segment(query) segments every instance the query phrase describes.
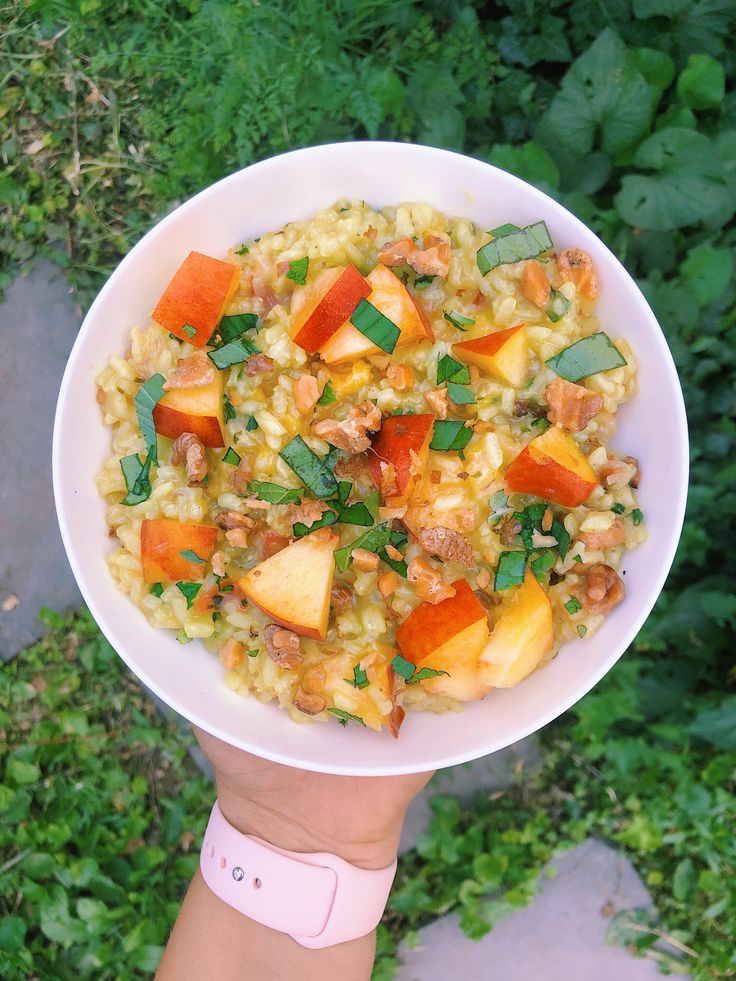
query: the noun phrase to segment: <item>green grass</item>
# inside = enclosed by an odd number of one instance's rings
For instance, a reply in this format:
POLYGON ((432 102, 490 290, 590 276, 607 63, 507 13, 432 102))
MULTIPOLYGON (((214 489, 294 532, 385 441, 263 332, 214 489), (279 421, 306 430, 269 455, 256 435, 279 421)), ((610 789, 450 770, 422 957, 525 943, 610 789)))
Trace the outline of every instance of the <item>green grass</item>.
MULTIPOLYGON (((540 867, 558 846, 592 833, 612 841, 631 855, 657 900, 661 923, 696 978, 734 978, 736 921, 733 785, 736 756, 736 675, 733 670, 736 488, 734 397, 736 349, 736 226, 736 108, 733 0, 506 0, 487 5, 445 0, 298 0, 287 2, 41 0, 13 1, 2 10, 0 116, 4 171, 0 177, 0 290, 34 252, 49 252, 62 264, 85 304, 117 261, 157 218, 190 194, 236 168, 299 145, 353 138, 409 139, 463 150, 511 170, 555 196, 600 234, 636 278, 660 319, 682 378, 691 432, 691 484, 685 530, 665 592, 629 656, 563 722, 545 732, 545 766, 538 782, 461 814, 453 803, 439 803, 433 831, 403 866, 383 930, 378 976, 389 976, 393 943, 438 911, 459 906, 465 928, 476 936, 508 908, 527 900, 540 867)), ((153 718, 92 626, 83 616, 5 671, 14 698, 3 722, 8 742, 48 741, 10 752, 0 802, 11 817, 3 889, 3 977, 82 973, 113 977, 120 962, 144 969, 154 963, 193 860, 172 850, 171 821, 198 829, 210 794, 188 767, 181 742, 153 718), (78 865, 69 818, 83 825, 97 871, 78 865), (139 837, 146 839, 142 869, 125 856, 130 875, 113 858, 139 837), (149 763, 156 746, 166 777, 154 810, 149 763), (91 888, 98 874, 118 887, 110 893, 91 888), (34 690, 33 677, 56 678, 44 692, 34 690)), ((642 923, 613 931, 655 957, 655 935, 642 923)))

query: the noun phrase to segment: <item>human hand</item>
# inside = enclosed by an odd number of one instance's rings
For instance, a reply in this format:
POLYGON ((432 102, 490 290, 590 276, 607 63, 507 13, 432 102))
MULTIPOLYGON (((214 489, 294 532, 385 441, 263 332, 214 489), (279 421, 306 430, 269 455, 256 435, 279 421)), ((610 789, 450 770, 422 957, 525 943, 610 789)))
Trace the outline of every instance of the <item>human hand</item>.
POLYGON ((215 767, 219 804, 225 818, 242 833, 252 834, 286 850, 335 853, 352 864, 366 868, 384 868, 396 857, 402 824, 409 803, 430 779, 432 772, 390 777, 350 777, 315 773, 274 763, 246 753, 194 727, 194 731, 203 750, 215 767))

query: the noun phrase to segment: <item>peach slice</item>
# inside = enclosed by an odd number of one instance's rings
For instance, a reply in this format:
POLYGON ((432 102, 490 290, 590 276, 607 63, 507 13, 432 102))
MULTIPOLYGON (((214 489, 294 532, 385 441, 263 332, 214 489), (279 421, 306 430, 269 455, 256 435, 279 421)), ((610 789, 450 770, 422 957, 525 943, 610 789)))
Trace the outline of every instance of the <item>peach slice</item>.
POLYGON ((324 682, 319 688, 319 693, 324 694, 329 704, 335 708, 334 695, 340 693, 344 696, 339 699, 337 706, 360 717, 366 726, 378 730, 388 723, 393 707, 393 681, 390 663, 395 653, 394 649, 386 644, 375 644, 362 650, 358 656, 355 652, 340 651, 323 660, 324 682), (354 667, 358 666, 365 660, 365 671, 369 685, 361 689, 350 683, 354 678, 354 667))
POLYGON ((245 596, 275 622, 298 634, 315 639, 325 640, 329 616, 331 592, 335 565, 333 553, 340 539, 324 527, 292 543, 250 570, 238 583, 245 596))
MULTIPOLYGON (((400 329, 400 335, 396 344, 396 348, 424 339, 433 339, 432 330, 425 312, 413 298, 399 278, 389 269, 379 263, 366 278, 371 290, 367 300, 400 329)), ((347 319, 338 330, 320 349, 320 355, 325 362, 330 364, 341 363, 370 355, 383 354, 382 350, 363 334, 347 319)))
POLYGON ((214 380, 209 385, 183 389, 173 389, 167 392, 154 408, 153 417, 155 428, 158 433, 173 440, 186 431, 199 436, 205 446, 215 448, 225 446, 223 396, 227 372, 217 372, 214 380))
POLYGON ((354 311, 362 298, 368 297, 372 288, 354 265, 324 269, 311 284, 296 288, 292 296, 291 311, 291 336, 293 341, 309 353, 314 353, 329 340, 354 311))
POLYGON ((433 429, 434 417, 431 413, 387 417, 383 420, 382 427, 373 444, 373 450, 369 459, 369 468, 372 476, 379 488, 383 487, 381 462, 391 464, 395 470, 395 490, 392 494, 382 495, 384 504, 390 507, 400 507, 408 501, 416 481, 426 468, 433 429))
POLYGON ((572 437, 557 427, 552 427, 530 442, 512 462, 505 475, 506 487, 511 491, 531 494, 569 508, 575 507, 587 500, 597 483, 596 474, 572 437))
POLYGON ((202 348, 208 343, 239 283, 240 270, 237 265, 219 260, 193 251, 187 257, 173 276, 152 313, 152 319, 174 335, 198 348, 202 348))
POLYGON ((529 367, 527 345, 524 324, 520 324, 513 327, 482 336, 476 339, 458 342, 452 345, 453 354, 459 360, 467 364, 476 366, 482 371, 502 382, 517 388, 523 387, 528 379, 529 367))
POLYGON ((198 558, 206 561, 212 553, 218 531, 217 527, 181 522, 173 519, 157 518, 143 520, 141 528, 141 554, 143 577, 146 583, 173 581, 194 581, 202 579, 206 568, 204 562, 197 562, 186 558, 181 552, 192 551, 198 558))
POLYGON ((452 584, 456 591, 454 596, 435 605, 424 603, 417 607, 398 628, 396 638, 403 657, 415 664, 418 670, 425 668, 449 672, 420 682, 428 691, 465 701, 483 698, 491 686, 478 670, 478 658, 489 640, 489 631, 486 613, 467 581, 461 578, 452 584))
POLYGON ((504 688, 516 685, 532 672, 553 646, 553 621, 551 604, 548 596, 531 571, 527 569, 524 581, 518 588, 493 629, 490 639, 479 657, 479 667, 483 678, 491 687, 504 688))

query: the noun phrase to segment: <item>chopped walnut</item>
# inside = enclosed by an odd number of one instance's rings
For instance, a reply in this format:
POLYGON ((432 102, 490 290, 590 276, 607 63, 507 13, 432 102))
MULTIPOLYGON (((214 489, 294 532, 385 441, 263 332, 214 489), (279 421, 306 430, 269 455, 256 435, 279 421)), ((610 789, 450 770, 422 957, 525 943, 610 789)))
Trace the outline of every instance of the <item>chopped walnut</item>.
POLYGON ((325 512, 331 509, 324 501, 319 500, 305 499, 299 504, 292 502, 288 505, 285 516, 287 522, 293 524, 297 522, 310 526, 320 519, 325 512))
POLYGON ((423 393, 423 396, 439 420, 446 420, 449 408, 449 401, 446 387, 442 387, 431 391, 423 393))
POLYGON ((397 590, 400 584, 400 576, 395 571, 391 570, 380 575, 378 579, 378 589, 383 597, 387 598, 397 590))
POLYGON ((344 612, 352 607, 352 591, 345 586, 341 585, 333 585, 331 589, 331 604, 336 611, 340 612, 344 612))
POLYGON ((476 584, 479 589, 484 589, 491 583, 491 576, 489 570, 484 566, 482 566, 476 576, 476 584))
POLYGON ((391 364, 387 367, 386 374, 387 379, 393 388, 398 391, 409 389, 414 383, 414 374, 413 370, 410 366, 402 364, 391 364))
POLYGON ((225 564, 225 553, 218 550, 213 553, 211 557, 211 565, 213 573, 220 578, 224 577, 226 573, 225 564))
POLYGON ((573 593, 588 613, 604 615, 624 599, 625 592, 624 583, 614 570, 610 566, 603 564, 596 564, 587 569, 582 575, 582 582, 573 589, 573 593))
POLYGON ((297 691, 294 697, 293 703, 298 710, 309 715, 316 715, 322 712, 326 707, 326 702, 325 698, 318 694, 306 692, 301 686, 297 691))
POLYGON ((407 579, 412 584, 415 593, 419 599, 425 600, 435 605, 455 595, 456 591, 453 586, 445 582, 437 571, 421 558, 415 558, 408 564, 407 579))
POLYGON ((243 457, 237 467, 230 476, 230 481, 236 493, 243 494, 247 494, 248 485, 252 479, 253 475, 248 460, 243 457))
POLYGON ((545 308, 549 303, 551 292, 551 287, 544 268, 541 263, 533 259, 526 262, 520 280, 520 289, 523 296, 539 308, 545 308))
POLYGON ((379 461, 380 477, 380 487, 381 495, 384 500, 398 493, 397 472, 396 467, 390 462, 382 459, 379 461))
POLYGON ((608 529, 602 531, 582 532, 577 536, 577 540, 583 543, 588 550, 601 550, 618 545, 624 542, 626 537, 626 532, 623 521, 617 517, 608 529))
POLYGON ((244 645, 232 637, 222 646, 219 652, 220 661, 225 669, 232 670, 236 668, 243 662, 244 656, 244 645))
POLYGON ((622 459, 611 457, 601 467, 598 474, 601 483, 605 488, 619 489, 629 485, 636 488, 639 482, 639 474, 638 463, 635 458, 629 457, 622 459))
POLYGON ((402 561, 404 557, 400 551, 393 545, 390 543, 386 545, 385 550, 388 556, 396 561, 402 561))
POLYGON ((377 431, 381 424, 381 412, 372 402, 366 401, 360 405, 353 407, 345 420, 326 419, 316 424, 313 428, 315 435, 325 439, 333 445, 352 453, 361 453, 370 447, 371 441, 367 434, 371 431, 377 431))
POLYGON ((420 544, 430 553, 438 556, 441 560, 456 562, 467 567, 474 564, 473 549, 468 540, 458 532, 442 526, 420 529, 419 536, 420 544))
POLYGON ((577 293, 591 300, 597 299, 598 293, 597 279, 590 256, 582 250, 577 248, 570 248, 560 253, 557 258, 558 269, 563 282, 571 282, 575 285, 577 293))
POLYGON ((286 669, 294 669, 302 663, 303 659, 300 647, 300 640, 297 634, 275 624, 270 624, 265 628, 264 636, 267 655, 280 666, 286 669))
POLYGON ((550 407, 548 418, 552 424, 576 432, 582 431, 603 406, 603 397, 598 392, 593 392, 582 386, 557 378, 547 386, 544 392, 544 398, 550 407))
POLYGON ((190 486, 199 485, 207 475, 208 470, 207 459, 204 445, 200 437, 192 433, 184 432, 172 444, 171 462, 175 466, 185 463, 187 480, 190 486))
POLYGON ((309 415, 319 400, 321 394, 317 380, 312 374, 303 374, 296 380, 294 388, 296 405, 299 412, 304 415, 309 415))
POLYGON ((164 390, 185 389, 209 385, 215 380, 216 370, 212 362, 205 352, 200 351, 188 357, 180 359, 173 374, 163 385, 164 390))
POLYGON ((424 238, 424 248, 420 249, 412 239, 406 238, 384 244, 379 253, 379 260, 382 264, 390 266, 409 264, 419 275, 436 275, 444 278, 447 274, 451 257, 450 242, 438 236, 429 235, 424 238))
POLYGON ((356 548, 351 550, 351 556, 354 566, 361 571, 375 571, 379 565, 379 558, 377 554, 362 548, 356 548))
POLYGON ((264 374, 273 370, 274 365, 274 361, 267 356, 259 353, 251 356, 247 359, 245 366, 245 375, 252 377, 260 374, 264 374))

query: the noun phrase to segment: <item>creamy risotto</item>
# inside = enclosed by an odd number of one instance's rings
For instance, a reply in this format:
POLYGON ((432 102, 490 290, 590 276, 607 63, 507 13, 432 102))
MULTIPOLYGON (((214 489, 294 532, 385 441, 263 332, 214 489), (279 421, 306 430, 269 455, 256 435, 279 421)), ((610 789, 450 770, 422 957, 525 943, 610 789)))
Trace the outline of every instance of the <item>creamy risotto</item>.
POLYGON ((173 630, 181 644, 201 641, 222 662, 224 681, 233 692, 280 704, 298 722, 317 720, 386 728, 396 737, 408 710, 451 712, 499 687, 513 686, 557 654, 560 644, 590 636, 625 593, 618 571, 624 553, 646 538, 635 494, 640 475, 636 459, 611 449, 618 408, 636 392, 635 354, 596 319, 597 279, 590 257, 579 249, 557 250, 543 221, 521 228, 509 223, 488 231, 419 203, 374 210, 364 202, 342 200, 314 217, 235 245, 224 259, 191 252, 161 295, 149 323, 132 327, 128 354, 112 357, 98 378, 98 400, 112 435, 112 455, 97 478, 111 532, 120 547, 107 559, 114 582, 156 627, 173 630))

